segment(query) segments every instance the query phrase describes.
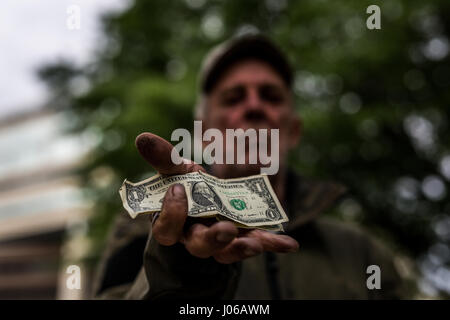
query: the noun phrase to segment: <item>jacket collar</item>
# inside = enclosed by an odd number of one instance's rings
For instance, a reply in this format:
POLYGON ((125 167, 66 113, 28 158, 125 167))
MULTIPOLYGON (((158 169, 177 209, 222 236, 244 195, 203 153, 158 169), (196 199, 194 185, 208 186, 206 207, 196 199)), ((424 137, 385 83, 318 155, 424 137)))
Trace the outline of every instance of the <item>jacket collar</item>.
POLYGON ((303 225, 314 220, 318 215, 333 205, 341 196, 347 192, 347 188, 343 185, 332 181, 322 181, 310 179, 306 179, 293 171, 289 169, 287 176, 287 198, 284 206, 287 210, 287 214, 290 220, 285 229, 288 232, 298 228, 303 225))

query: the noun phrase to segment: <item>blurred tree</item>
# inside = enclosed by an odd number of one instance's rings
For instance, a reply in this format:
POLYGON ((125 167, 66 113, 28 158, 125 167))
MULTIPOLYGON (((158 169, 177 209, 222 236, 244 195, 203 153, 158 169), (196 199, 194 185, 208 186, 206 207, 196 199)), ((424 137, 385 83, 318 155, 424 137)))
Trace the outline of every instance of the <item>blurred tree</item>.
POLYGON ((95 240, 91 257, 97 257, 103 246, 106 232, 115 213, 122 211, 117 190, 125 177, 135 181, 150 176, 151 170, 134 148, 134 139, 140 132, 151 131, 168 139, 175 128, 192 128, 192 109, 195 99, 197 73, 203 56, 211 47, 235 34, 258 30, 271 36, 288 54, 296 71, 294 88, 299 112, 304 120, 305 129, 301 147, 291 157, 292 165, 305 175, 337 179, 349 186, 352 196, 344 201, 334 214, 345 220, 355 221, 367 226, 398 249, 414 257, 424 275, 422 285, 430 293, 450 294, 450 198, 448 192, 450 177, 450 134, 448 105, 450 101, 450 88, 449 30, 450 2, 443 0, 422 1, 414 0, 391 1, 259 0, 239 1, 195 0, 175 1, 136 1, 124 13, 107 15, 102 19, 107 42, 100 48, 93 64, 79 68, 65 62, 41 68, 40 74, 54 92, 53 106, 66 110, 72 131, 82 134, 93 149, 80 173, 85 180, 86 195, 96 201, 95 213, 90 223, 90 236, 95 240), (381 30, 366 29, 366 7, 375 3, 381 7, 381 30))

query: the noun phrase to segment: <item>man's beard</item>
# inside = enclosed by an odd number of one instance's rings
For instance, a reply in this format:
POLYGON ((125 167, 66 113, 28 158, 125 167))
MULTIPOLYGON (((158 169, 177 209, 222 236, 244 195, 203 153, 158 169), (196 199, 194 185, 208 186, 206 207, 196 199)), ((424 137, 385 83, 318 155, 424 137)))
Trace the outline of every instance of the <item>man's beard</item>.
POLYGON ((213 164, 211 167, 213 175, 219 176, 217 177, 222 178, 228 179, 233 178, 245 177, 253 175, 258 175, 261 173, 261 169, 262 165, 260 164, 213 164))
POLYGON ((270 130, 269 132, 268 139, 261 141, 259 135, 257 138, 251 145, 249 140, 245 139, 244 153, 238 147, 235 140, 231 146, 231 150, 227 150, 227 141, 224 140, 223 161, 225 163, 214 163, 210 165, 211 173, 217 177, 226 179, 244 177, 254 175, 258 175, 265 172, 263 168, 271 167, 273 163, 279 164, 280 150, 272 150, 273 147, 279 148, 279 143, 272 145, 272 142, 270 138, 270 130))

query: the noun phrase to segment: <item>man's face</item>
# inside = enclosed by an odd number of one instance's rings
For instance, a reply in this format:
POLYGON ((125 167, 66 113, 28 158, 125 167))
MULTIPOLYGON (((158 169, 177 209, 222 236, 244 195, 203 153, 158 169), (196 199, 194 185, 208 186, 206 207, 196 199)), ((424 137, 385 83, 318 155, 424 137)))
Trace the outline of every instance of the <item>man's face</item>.
MULTIPOLYGON (((280 169, 282 166, 288 151, 297 145, 300 137, 301 121, 295 113, 292 104, 292 94, 279 74, 268 64, 258 60, 244 60, 233 65, 221 78, 211 92, 206 101, 207 105, 203 121, 203 129, 214 128, 219 129, 225 137, 226 129, 234 129, 241 128, 245 130, 250 128, 259 129, 279 129, 279 145, 275 146, 268 145, 268 151, 279 147, 280 169)), ((227 176, 241 176, 259 173, 260 165, 240 165, 234 164, 232 171, 228 170, 227 176)))

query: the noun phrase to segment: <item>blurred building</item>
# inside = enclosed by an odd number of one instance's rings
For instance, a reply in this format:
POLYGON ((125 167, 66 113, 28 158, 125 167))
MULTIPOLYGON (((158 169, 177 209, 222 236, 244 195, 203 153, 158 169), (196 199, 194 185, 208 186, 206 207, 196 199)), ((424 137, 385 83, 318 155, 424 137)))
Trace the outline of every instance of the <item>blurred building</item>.
POLYGON ((88 213, 88 205, 83 201, 74 170, 87 150, 80 138, 63 134, 63 129, 67 121, 63 115, 46 109, 41 109, 29 113, 17 115, 6 119, 0 119, 0 299, 48 299, 77 297, 83 294, 79 292, 67 293, 64 289, 64 263, 63 247, 68 230, 73 226, 82 224, 88 213))

